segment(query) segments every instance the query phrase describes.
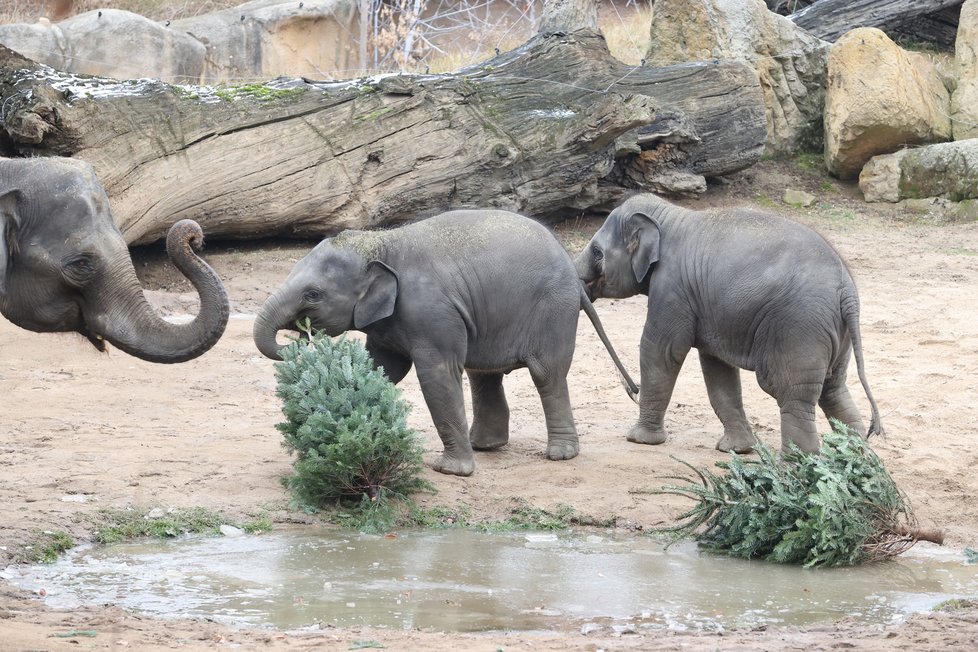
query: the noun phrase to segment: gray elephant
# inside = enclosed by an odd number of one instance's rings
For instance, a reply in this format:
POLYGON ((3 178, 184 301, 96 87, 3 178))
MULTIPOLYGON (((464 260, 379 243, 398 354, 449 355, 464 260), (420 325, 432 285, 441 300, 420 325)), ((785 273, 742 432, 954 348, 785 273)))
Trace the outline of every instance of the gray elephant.
POLYGON ((629 441, 654 445, 665 441, 664 416, 682 364, 691 347, 697 347, 710 401, 725 430, 716 448, 748 453, 755 441, 743 409, 739 369, 753 370, 761 388, 777 400, 781 414, 782 446, 792 443, 807 452, 819 449, 815 406, 864 436, 867 431, 845 383, 849 357, 854 352, 858 375, 873 411, 869 434, 883 433, 877 406, 866 380, 859 330, 859 302, 853 279, 839 254, 814 230, 783 218, 751 210, 695 211, 675 206, 651 194, 632 196, 612 212, 575 261, 578 273, 592 299, 602 297, 623 298, 641 293, 648 295, 648 311, 640 346, 641 383, 639 419, 627 436, 629 441))
POLYGON ((37 332, 79 332, 103 352, 107 341, 127 353, 151 362, 176 363, 195 358, 210 349, 223 333, 230 315, 227 296, 220 278, 191 248, 201 246, 203 236, 198 225, 188 219, 173 225, 167 237, 167 250, 176 267, 192 281, 200 296, 200 312, 194 320, 186 325, 172 324, 158 316, 144 297, 126 244, 111 215, 108 198, 90 165, 76 159, 54 158, 0 159, 0 313, 16 325, 37 332))
POLYGON ((526 366, 540 394, 548 431, 547 457, 558 460, 574 458, 580 450, 565 379, 572 361, 579 313, 583 306, 623 375, 627 378, 574 271, 573 261, 548 229, 528 218, 498 210, 458 210, 388 231, 346 231, 322 242, 297 263, 287 279, 265 302, 254 325, 254 340, 259 350, 270 358, 280 359, 279 330, 295 330, 296 320, 308 318, 314 327, 333 337, 352 329, 366 333, 366 349, 392 382, 400 382, 414 364, 420 387, 445 450, 433 467, 443 473, 467 476, 474 471, 473 449, 492 450, 507 444, 509 436, 509 412, 502 383, 504 374, 526 366), (474 423, 468 431, 463 395, 462 370, 469 375, 474 423))

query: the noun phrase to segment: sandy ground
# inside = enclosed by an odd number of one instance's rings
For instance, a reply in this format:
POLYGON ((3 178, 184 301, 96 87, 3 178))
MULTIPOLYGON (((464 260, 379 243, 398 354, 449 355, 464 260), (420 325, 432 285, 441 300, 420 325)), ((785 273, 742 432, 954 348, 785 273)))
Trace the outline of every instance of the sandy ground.
MULTIPOLYGON (((150 365, 116 351, 102 356, 77 336, 37 335, 0 322, 0 432, 0 569, 14 561, 34 534, 63 529, 82 542, 92 535, 86 516, 106 507, 208 507, 237 518, 264 512, 279 524, 309 522, 307 515, 291 512, 279 480, 292 463, 273 424, 281 420, 271 361, 260 356, 252 344, 250 316, 308 248, 310 243, 212 244, 207 258, 226 281, 236 316, 215 348, 197 360, 174 366, 150 365)), ((978 455, 974 446, 978 409, 978 224, 938 225, 903 218, 896 207, 864 205, 853 188, 827 184, 807 172, 761 165, 688 205, 775 204, 786 184, 809 188, 820 197, 815 209, 778 209, 820 229, 849 261, 862 295, 863 333, 869 378, 882 411, 888 437, 872 442, 900 486, 908 493, 921 524, 944 528, 947 546, 959 549, 978 544, 978 455)), ((642 491, 662 485, 661 477, 681 470, 672 455, 703 467, 725 457, 713 449, 721 429, 708 403, 694 355, 686 362, 667 421, 672 437, 658 448, 631 444, 623 438, 636 413, 586 318, 582 318, 570 384, 581 441, 581 453, 574 461, 554 462, 544 459, 545 435, 540 403, 524 370, 506 379, 512 412, 511 444, 496 453, 478 453, 476 473, 468 479, 426 473, 438 492, 421 498, 425 505, 467 506, 473 519, 501 519, 517 497, 544 509, 567 503, 580 514, 600 519, 615 514, 621 527, 635 529, 665 522, 687 505, 681 499, 651 496, 642 491)), ((611 631, 528 634, 474 634, 334 628, 297 632, 234 629, 206 621, 156 620, 108 605, 61 612, 0 580, 0 650, 157 649, 349 650, 357 641, 372 640, 391 649, 466 650, 730 649, 805 650, 978 647, 978 610, 916 615, 900 625, 869 627, 845 621, 807 628, 772 628, 705 635, 663 631, 653 635, 616 635, 611 631), (94 630, 94 638, 62 638, 59 633, 94 630)), ((192 312, 196 299, 155 250, 138 252, 137 263, 153 301, 169 314, 192 312)), ((644 297, 597 304, 605 326, 629 368, 638 374, 638 341, 646 310, 644 297)), ((763 440, 779 444, 777 407, 744 373, 746 411, 763 440)), ((430 462, 441 448, 412 373, 401 385, 414 410, 410 421, 425 437, 430 462)), ((597 228, 600 220, 581 220, 559 227, 564 235, 581 237, 597 228)), ((866 415, 869 408, 852 372, 849 382, 866 415)))

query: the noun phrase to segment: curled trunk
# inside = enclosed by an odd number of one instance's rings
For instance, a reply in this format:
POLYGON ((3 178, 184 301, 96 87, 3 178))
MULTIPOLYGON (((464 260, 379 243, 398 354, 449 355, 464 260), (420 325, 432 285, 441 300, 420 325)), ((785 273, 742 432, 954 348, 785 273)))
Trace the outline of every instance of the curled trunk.
POLYGON ((278 331, 289 328, 292 312, 285 307, 282 294, 284 292, 280 289, 266 300, 256 318, 253 330, 254 341, 259 351, 267 357, 276 360, 281 360, 281 350, 286 346, 278 343, 277 338, 278 331))
POLYGON ((198 357, 212 347, 224 332, 229 316, 229 301, 221 280, 213 269, 194 252, 202 248, 203 234, 199 225, 191 220, 182 220, 169 229, 167 240, 167 252, 174 265, 190 280, 200 296, 200 308, 196 317, 187 324, 174 324, 159 316, 145 298, 129 258, 119 261, 116 265, 129 267, 111 275, 114 281, 121 284, 123 297, 112 297, 114 290, 110 289, 107 294, 113 305, 108 313, 103 331, 107 340, 119 349, 144 360, 160 363, 179 363, 198 357))

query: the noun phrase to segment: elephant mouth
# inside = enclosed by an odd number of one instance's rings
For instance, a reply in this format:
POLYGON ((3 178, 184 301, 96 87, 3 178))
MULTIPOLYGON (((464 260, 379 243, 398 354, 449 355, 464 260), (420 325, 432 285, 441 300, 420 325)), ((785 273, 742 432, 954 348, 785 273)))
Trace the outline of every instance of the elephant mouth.
POLYGON ((98 351, 103 353, 106 352, 106 341, 104 337, 94 333, 85 331, 81 331, 81 333, 98 351))
POLYGON ((584 283, 585 292, 589 300, 593 302, 595 300, 602 297, 603 284, 600 279, 596 279, 584 283))

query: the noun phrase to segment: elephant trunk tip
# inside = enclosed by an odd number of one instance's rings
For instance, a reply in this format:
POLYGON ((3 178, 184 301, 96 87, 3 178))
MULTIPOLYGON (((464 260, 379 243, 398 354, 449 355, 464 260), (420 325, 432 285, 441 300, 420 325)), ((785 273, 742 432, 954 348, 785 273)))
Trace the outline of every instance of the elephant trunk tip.
POLYGON ((287 345, 280 344, 277 340, 277 334, 280 329, 272 327, 268 327, 266 322, 260 319, 255 322, 253 333, 253 337, 255 345, 263 355, 272 360, 281 361, 283 358, 281 352, 287 345))

